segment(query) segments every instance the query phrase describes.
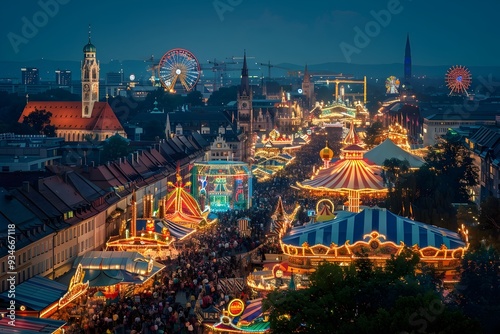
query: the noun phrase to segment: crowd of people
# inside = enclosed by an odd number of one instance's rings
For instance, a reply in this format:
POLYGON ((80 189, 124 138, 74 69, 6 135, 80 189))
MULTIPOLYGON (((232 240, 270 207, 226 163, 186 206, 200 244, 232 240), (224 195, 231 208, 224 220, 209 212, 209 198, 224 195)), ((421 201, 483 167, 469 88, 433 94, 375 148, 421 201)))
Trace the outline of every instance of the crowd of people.
MULTIPOLYGON (((220 279, 233 278, 245 278, 251 269, 250 265, 251 261, 243 261, 247 254, 254 254, 256 259, 264 260, 264 254, 280 252, 279 246, 266 241, 266 235, 270 230, 271 216, 276 207, 278 197, 281 196, 285 211, 290 214, 298 204, 308 207, 310 199, 292 186, 298 181, 302 181, 312 175, 313 166, 321 163, 318 153, 324 145, 324 139, 319 137, 298 152, 294 161, 276 174, 272 179, 254 185, 253 205, 250 209, 218 213, 218 223, 199 233, 178 245, 173 255, 162 261, 166 267, 154 283, 135 292, 133 297, 124 297, 113 303, 93 303, 90 311, 81 317, 80 322, 71 327, 69 332, 91 334, 96 333, 167 334, 202 333, 203 331, 197 317, 198 311, 212 306, 222 309, 232 299, 236 297, 246 300, 252 297, 248 288, 229 290, 220 284, 220 279), (242 218, 248 218, 251 233, 242 235, 237 222, 242 218)), ((298 219, 306 221, 307 217, 303 215, 304 209, 298 219)))

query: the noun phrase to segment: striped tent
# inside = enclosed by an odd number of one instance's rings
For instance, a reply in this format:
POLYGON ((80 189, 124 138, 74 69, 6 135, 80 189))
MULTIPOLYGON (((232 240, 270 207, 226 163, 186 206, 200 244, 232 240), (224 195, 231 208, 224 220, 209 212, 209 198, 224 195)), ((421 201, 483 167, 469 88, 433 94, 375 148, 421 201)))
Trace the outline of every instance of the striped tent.
POLYGON ((247 302, 247 304, 245 307, 243 314, 240 316, 239 321, 240 324, 248 324, 252 322, 254 320, 259 317, 262 317, 262 298, 258 298, 247 302))
POLYGON ((443 245, 450 249, 454 249, 466 247, 466 242, 464 242, 458 233, 450 231, 446 229, 414 221, 408 218, 402 217, 384 209, 376 208, 368 208, 359 213, 347 215, 340 219, 334 219, 323 223, 311 224, 304 226, 293 228, 282 240, 283 244, 295 246, 299 247, 306 242, 311 246, 318 245, 323 245, 329 248, 332 243, 339 245, 343 245, 347 240, 351 244, 361 241, 366 241, 370 240, 370 234, 374 231, 385 237, 384 241, 392 242, 398 246, 401 242, 409 246, 417 245, 420 248, 430 247, 439 248, 443 245))
POLYGON ((342 149, 344 158, 337 161, 327 167, 320 168, 314 176, 310 179, 296 183, 301 188, 309 190, 348 194, 349 200, 349 210, 355 212, 359 212, 360 194, 382 192, 386 192, 387 188, 385 187, 381 175, 381 169, 362 157, 365 149, 357 145, 350 145, 342 149))
POLYGON ((157 225, 161 227, 166 227, 171 235, 176 238, 176 239, 181 240, 185 238, 195 232, 196 230, 183 225, 177 224, 176 223, 166 219, 160 219, 162 220, 157 220, 157 225))
POLYGON ((376 190, 374 191, 385 189, 382 178, 380 175, 381 171, 379 168, 371 166, 364 160, 341 159, 339 160, 328 168, 320 169, 316 175, 312 179, 303 181, 301 184, 305 187, 315 188, 315 189, 328 191, 343 190, 367 190, 365 191, 376 190))

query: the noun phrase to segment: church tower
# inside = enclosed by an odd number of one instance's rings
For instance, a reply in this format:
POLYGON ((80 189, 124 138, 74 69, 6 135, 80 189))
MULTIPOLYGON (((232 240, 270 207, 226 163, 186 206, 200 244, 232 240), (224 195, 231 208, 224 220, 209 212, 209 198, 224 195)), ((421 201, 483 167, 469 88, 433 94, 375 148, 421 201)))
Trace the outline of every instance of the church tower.
POLYGON ((306 102, 307 108, 311 107, 314 103, 314 83, 312 83, 310 79, 310 75, 308 70, 307 63, 304 71, 304 75, 302 85, 302 94, 306 96, 306 102))
POLYGON ((99 101, 99 63, 96 59, 96 47, 91 42, 90 25, 89 27, 89 36, 88 43, 83 47, 84 58, 82 62, 81 71, 82 79, 81 77, 82 85, 82 118, 91 118, 94 103, 99 101))
POLYGON ((249 82, 247 62, 246 59, 246 50, 244 53, 243 65, 241 77, 241 83, 237 98, 237 103, 238 113, 237 118, 238 126, 245 135, 242 143, 243 147, 242 160, 245 161, 250 158, 253 135, 253 118, 252 97, 252 93, 249 82))
POLYGON ((252 92, 250 88, 246 58, 246 51, 244 55, 242 72, 241 77, 241 84, 239 89, 237 101, 238 107, 238 123, 244 133, 251 133, 252 129, 253 114, 252 109, 252 92))
POLYGON ((410 46, 409 33, 407 36, 405 51, 404 62, 404 85, 407 86, 411 86, 411 68, 412 64, 411 59, 411 50, 410 46))

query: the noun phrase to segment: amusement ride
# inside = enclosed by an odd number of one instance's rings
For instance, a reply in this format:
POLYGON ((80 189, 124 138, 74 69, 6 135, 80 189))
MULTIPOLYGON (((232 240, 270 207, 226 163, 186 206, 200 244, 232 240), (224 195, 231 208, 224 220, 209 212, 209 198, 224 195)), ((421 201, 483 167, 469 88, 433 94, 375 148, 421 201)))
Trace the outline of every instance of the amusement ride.
POLYGON ((462 94, 469 95, 467 91, 471 84, 471 74, 469 70, 464 66, 459 65, 457 66, 453 66, 449 68, 446 74, 445 79, 447 86, 450 90, 449 95, 456 94, 460 95, 462 94))
POLYGON ((178 48, 167 51, 160 60, 158 66, 158 75, 161 83, 165 90, 171 92, 175 92, 176 85, 187 92, 191 91, 196 85, 200 77, 201 68, 199 63, 195 56, 190 51, 183 49, 178 48))

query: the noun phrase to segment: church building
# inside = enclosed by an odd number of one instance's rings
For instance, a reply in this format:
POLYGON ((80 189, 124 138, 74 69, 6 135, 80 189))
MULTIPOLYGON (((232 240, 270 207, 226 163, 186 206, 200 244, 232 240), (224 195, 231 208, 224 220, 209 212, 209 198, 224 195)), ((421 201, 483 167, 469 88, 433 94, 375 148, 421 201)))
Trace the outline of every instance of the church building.
POLYGON ((99 102, 99 63, 96 57, 96 47, 92 44, 89 30, 89 38, 88 43, 84 46, 83 51, 84 56, 81 68, 82 92, 82 101, 28 101, 18 121, 23 123, 24 117, 37 110, 43 110, 52 113, 51 124, 56 128, 55 132, 57 137, 62 137, 66 141, 84 141, 86 137, 90 135, 94 139, 101 141, 106 139, 116 134, 126 137, 126 134, 123 128, 111 107, 107 102, 99 102))

